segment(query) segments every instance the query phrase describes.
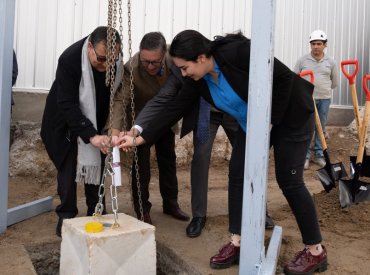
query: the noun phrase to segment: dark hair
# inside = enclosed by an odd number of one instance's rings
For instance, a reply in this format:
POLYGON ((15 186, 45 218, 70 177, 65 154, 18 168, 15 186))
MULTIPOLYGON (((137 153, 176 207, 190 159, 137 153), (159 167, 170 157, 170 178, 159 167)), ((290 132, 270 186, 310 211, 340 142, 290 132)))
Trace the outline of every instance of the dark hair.
POLYGON ((211 41, 204 36, 200 33, 194 30, 184 30, 176 35, 173 40, 171 44, 169 52, 172 57, 176 57, 181 58, 188 61, 196 61, 199 55, 204 54, 209 58, 212 54, 213 50, 211 41))
MULTIPOLYGON (((90 35, 89 40, 93 45, 95 48, 96 44, 97 44, 103 41, 105 44, 107 41, 107 37, 108 27, 106 26, 98 26, 90 35)), ((116 38, 115 39, 116 44, 121 44, 121 39, 119 34, 117 30, 114 29, 116 38)))
POLYGON ((236 40, 245 39, 245 38, 240 31, 234 34, 228 34, 225 36, 215 36, 213 41, 210 40, 197 31, 193 30, 186 30, 177 34, 173 40, 171 44, 169 52, 172 57, 176 57, 181 58, 187 61, 196 61, 199 55, 204 54, 208 57, 212 55, 216 47, 236 40))
POLYGON ((168 51, 167 50, 167 46, 165 38, 161 32, 150 32, 146 34, 145 34, 142 39, 140 43, 139 49, 142 50, 155 50, 160 49, 164 52, 168 51))

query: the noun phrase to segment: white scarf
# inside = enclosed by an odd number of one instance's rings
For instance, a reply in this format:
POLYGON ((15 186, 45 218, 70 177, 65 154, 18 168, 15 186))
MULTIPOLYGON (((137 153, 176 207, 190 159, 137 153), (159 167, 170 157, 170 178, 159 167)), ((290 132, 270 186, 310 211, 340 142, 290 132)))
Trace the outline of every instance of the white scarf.
MULTIPOLYGON (((97 130, 96 113, 96 94, 92 69, 88 56, 87 45, 88 45, 89 37, 85 41, 82 50, 81 61, 82 75, 79 87, 79 103, 81 111, 93 124, 93 125, 97 130)), ((90 143, 87 144, 78 136, 78 153, 77 160, 76 183, 81 181, 88 184, 100 185, 101 167, 101 162, 100 149, 94 146, 90 143)), ((114 87, 114 92, 117 90, 121 82, 121 79, 123 67, 121 56, 116 65, 116 71, 114 87)))

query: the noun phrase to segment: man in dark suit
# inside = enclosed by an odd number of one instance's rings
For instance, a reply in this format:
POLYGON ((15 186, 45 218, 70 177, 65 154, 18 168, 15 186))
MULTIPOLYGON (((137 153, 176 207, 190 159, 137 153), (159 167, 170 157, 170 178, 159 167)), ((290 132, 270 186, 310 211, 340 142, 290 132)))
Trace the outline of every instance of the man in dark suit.
MULTIPOLYGON (((91 216, 95 211, 95 207, 99 200, 98 194, 101 175, 104 165, 104 155, 107 151, 109 139, 103 132, 109 111, 110 87, 105 86, 105 77, 107 66, 107 27, 97 27, 89 36, 82 39, 73 44, 64 51, 59 58, 55 79, 47 98, 41 126, 41 136, 50 157, 58 171, 57 177, 58 185, 57 191, 61 202, 56 208, 56 212, 59 218, 56 231, 57 235, 61 237, 61 230, 63 219, 75 217, 78 213, 77 205, 76 182, 80 181, 84 183, 87 208, 87 215, 91 216)), ((115 52, 118 58, 121 43, 118 31, 115 36, 116 47, 115 52)), ((119 60, 116 64, 117 75, 121 72, 119 64, 123 62, 119 60)), ((119 85, 117 76, 114 87, 119 85)))
MULTIPOLYGON (((139 114, 147 102, 157 94, 166 81, 170 73, 169 68, 173 62, 167 54, 167 47, 165 37, 159 32, 151 32, 144 35, 140 44, 140 51, 133 56, 125 65, 125 96, 122 91, 115 94, 115 100, 113 108, 113 136, 118 135, 121 129, 128 129, 131 125, 123 125, 133 120, 132 111, 139 114), (131 110, 130 85, 130 73, 131 67, 133 78, 133 96, 134 110, 131 110), (127 114, 127 118, 123 119, 125 114, 127 114)), ((155 145, 159 174, 159 185, 160 191, 163 201, 163 212, 177 219, 187 221, 190 217, 180 209, 178 202, 178 183, 176 173, 175 134, 177 123, 170 129, 166 129, 153 143, 144 145, 137 148, 137 162, 133 160, 132 181, 132 191, 134 206, 137 217, 145 222, 152 224, 150 214, 150 210, 152 205, 149 199, 150 165, 150 154, 151 146, 155 145)))

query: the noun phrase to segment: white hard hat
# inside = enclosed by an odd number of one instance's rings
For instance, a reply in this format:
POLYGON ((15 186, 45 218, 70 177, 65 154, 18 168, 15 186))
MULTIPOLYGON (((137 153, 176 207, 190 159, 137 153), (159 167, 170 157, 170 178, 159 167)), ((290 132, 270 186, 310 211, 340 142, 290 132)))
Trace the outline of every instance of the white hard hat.
POLYGON ((310 35, 309 40, 310 42, 316 40, 327 41, 327 37, 325 33, 321 30, 317 30, 313 31, 310 35))

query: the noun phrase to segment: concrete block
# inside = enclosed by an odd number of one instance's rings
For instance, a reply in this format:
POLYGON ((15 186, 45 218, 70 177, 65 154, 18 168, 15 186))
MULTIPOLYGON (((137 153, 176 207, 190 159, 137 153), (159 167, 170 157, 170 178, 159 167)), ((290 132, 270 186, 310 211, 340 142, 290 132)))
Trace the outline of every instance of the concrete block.
POLYGON ((120 213, 118 217, 119 228, 112 228, 108 225, 114 223, 114 218, 113 214, 107 215, 100 217, 82 217, 64 220, 62 228, 62 236, 60 266, 60 275, 81 274, 81 275, 128 274, 156 274, 156 257, 155 234, 155 227, 140 221, 130 216, 120 213), (101 222, 104 226, 102 232, 96 233, 87 233, 85 230, 85 224, 92 221, 101 222))

